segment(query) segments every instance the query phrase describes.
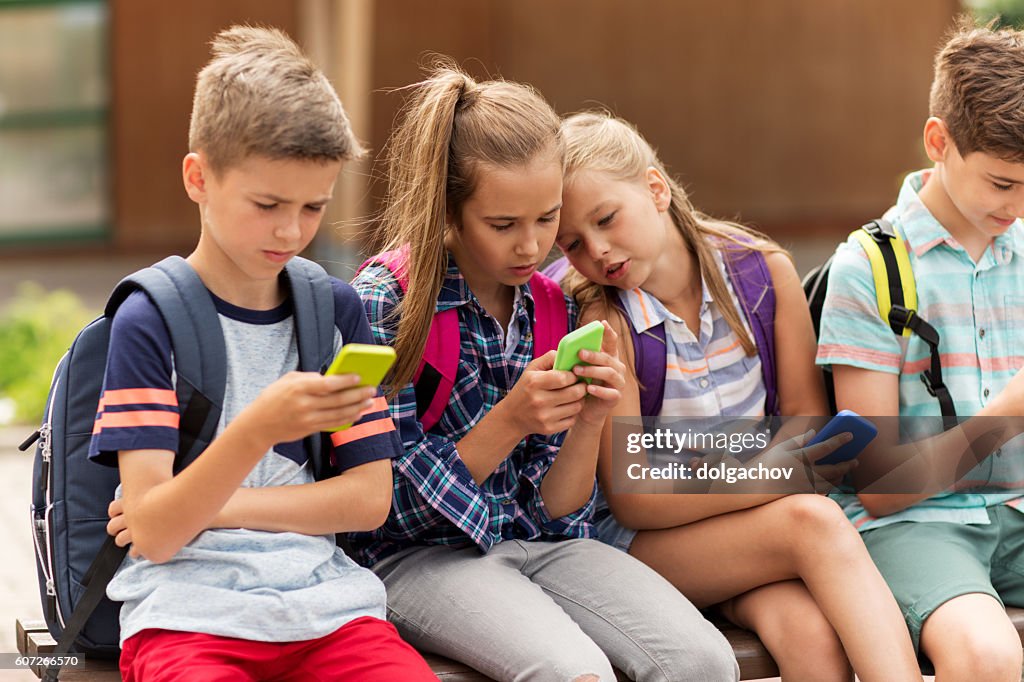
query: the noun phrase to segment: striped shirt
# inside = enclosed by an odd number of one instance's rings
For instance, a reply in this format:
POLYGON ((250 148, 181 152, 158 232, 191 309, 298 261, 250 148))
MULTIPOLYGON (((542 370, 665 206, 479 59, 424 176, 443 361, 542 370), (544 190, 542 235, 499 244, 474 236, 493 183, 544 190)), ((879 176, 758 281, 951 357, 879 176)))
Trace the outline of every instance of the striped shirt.
MULTIPOLYGON (((700 328, 692 331, 681 317, 672 312, 658 299, 642 289, 619 290, 618 295, 628 315, 628 321, 640 334, 660 324, 664 324, 666 345, 666 363, 664 397, 659 415, 637 415, 641 416, 710 418, 709 424, 717 424, 720 418, 749 417, 753 419, 763 417, 766 394, 759 355, 747 356, 738 337, 732 330, 702 278, 702 300, 700 310, 700 328)), ((602 539, 621 538, 626 531, 612 516, 604 494, 600 492, 594 517, 600 522, 602 539)), ((738 310, 746 332, 753 336, 727 272, 720 253, 716 251, 716 260, 728 288, 732 304, 738 310)))
MULTIPOLYGON (((919 171, 906 177, 895 205, 884 215, 904 237, 916 283, 919 314, 939 331, 943 379, 949 388, 958 417, 974 415, 1002 390, 1024 363, 1024 227, 1017 221, 1007 232, 996 238, 977 263, 931 214, 917 195, 931 171, 919 171)), ((821 321, 817 362, 821 366, 839 364, 899 375, 899 417, 938 417, 941 413, 937 399, 930 395, 919 377, 930 365, 930 347, 916 335, 897 337, 879 315, 872 271, 864 248, 852 237, 838 247, 833 261, 821 321)), ((854 495, 837 496, 852 521, 863 531, 901 521, 941 521, 984 524, 989 522, 986 507, 1019 498, 1017 494, 943 494, 881 519, 870 516, 854 495)), ((970 474, 969 479, 995 483, 1012 474, 1000 470, 1010 449, 1019 456, 1020 448, 1009 445, 1002 449, 1003 458, 990 457, 970 474)))
MULTIPOLYGON (((660 417, 763 417, 766 394, 759 355, 747 356, 740 342, 712 298, 709 288, 703 280, 699 330, 691 330, 683 320, 652 295, 639 289, 620 290, 618 294, 636 331, 642 333, 660 324, 664 324, 666 343, 665 391, 660 417)), ((738 311, 748 334, 753 337, 720 256, 716 251, 716 259, 728 287, 732 304, 738 311)))
MULTIPOLYGON (((532 435, 520 441, 485 481, 478 485, 461 458, 456 444, 511 390, 533 357, 534 300, 528 284, 519 287, 507 333, 472 293, 450 254, 449 264, 436 306, 436 312, 457 308, 460 332, 460 355, 453 393, 438 423, 425 433, 418 418, 414 384, 404 386, 389 406, 404 445, 404 453, 393 461, 394 491, 391 514, 378 531, 349 535, 360 561, 369 566, 406 547, 425 544, 476 545, 482 553, 498 542, 511 539, 554 540, 594 536, 591 520, 593 496, 583 507, 562 518, 551 518, 540 494, 540 485, 559 450, 565 433, 550 436, 532 435)), ((352 282, 363 301, 376 342, 393 346, 396 334, 392 313, 404 295, 390 269, 373 264, 363 269, 352 282)), ((566 297, 569 314, 569 329, 576 327, 576 306, 566 297)))

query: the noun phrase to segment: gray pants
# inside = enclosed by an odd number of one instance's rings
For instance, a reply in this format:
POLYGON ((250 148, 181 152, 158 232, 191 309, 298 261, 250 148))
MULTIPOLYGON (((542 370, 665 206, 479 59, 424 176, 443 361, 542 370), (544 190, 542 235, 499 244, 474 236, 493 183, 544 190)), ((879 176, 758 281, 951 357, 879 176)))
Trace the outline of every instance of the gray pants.
POLYGON ((583 539, 558 542, 504 541, 482 556, 475 547, 426 546, 409 549, 374 566, 387 588, 389 617, 406 640, 419 648, 458 660, 499 681, 535 680, 565 682, 586 674, 599 675, 601 682, 614 682, 613 664, 638 682, 737 681, 739 669, 728 641, 670 583, 637 559, 597 541, 583 539))

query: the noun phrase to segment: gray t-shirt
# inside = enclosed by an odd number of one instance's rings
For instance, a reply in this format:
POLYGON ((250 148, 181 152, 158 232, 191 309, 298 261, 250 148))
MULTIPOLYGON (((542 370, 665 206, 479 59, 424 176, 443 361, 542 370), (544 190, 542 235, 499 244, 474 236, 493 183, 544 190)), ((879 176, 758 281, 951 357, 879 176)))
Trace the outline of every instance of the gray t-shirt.
MULTIPOLYGON (((204 530, 165 564, 127 557, 106 591, 111 600, 124 602, 121 611, 121 642, 147 627, 192 632, 260 641, 295 641, 319 638, 362 616, 385 618, 385 588, 378 578, 346 556, 331 536, 310 536, 289 532, 269 532, 241 529, 204 530)), ((226 343, 228 370, 225 403, 218 433, 270 384, 299 365, 290 303, 271 311, 244 310, 215 298, 226 343)), ((113 403, 124 403, 116 394, 148 400, 173 394, 173 365, 167 331, 157 311, 144 294, 134 294, 121 306, 113 327, 104 395, 113 403), (133 393, 137 388, 156 389, 157 393, 133 393)), ((103 426, 104 407, 98 417, 101 427, 93 442, 94 459, 108 463, 117 450, 148 448, 175 450, 178 429, 141 424, 157 405, 136 402, 116 409, 138 413, 133 427, 103 426)), ((291 485, 313 482, 313 472, 301 442, 279 444, 266 453, 244 481, 244 487, 291 485)), ((393 430, 364 438, 334 449, 332 459, 341 470, 376 459, 396 456, 399 446, 393 430)), ((335 293, 354 315, 339 315, 335 346, 340 348, 341 340, 370 342, 368 325, 350 287, 335 282, 335 293)), ((359 423, 390 419, 386 411, 364 416, 359 423)))

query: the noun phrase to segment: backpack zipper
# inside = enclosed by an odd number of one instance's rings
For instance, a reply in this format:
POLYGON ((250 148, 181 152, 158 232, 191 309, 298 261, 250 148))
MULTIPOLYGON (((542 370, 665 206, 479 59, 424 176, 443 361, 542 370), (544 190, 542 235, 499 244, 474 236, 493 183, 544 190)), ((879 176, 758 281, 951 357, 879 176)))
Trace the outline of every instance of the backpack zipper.
MULTIPOLYGON (((45 535, 45 561, 42 570, 45 580, 45 586, 48 599, 52 600, 57 619, 63 629, 66 623, 57 596, 53 570, 54 562, 52 544, 53 531, 52 526, 53 492, 52 449, 52 410, 53 406, 51 397, 45 418, 39 430, 39 445, 41 457, 45 468, 43 477, 46 485, 46 502, 44 513, 42 529, 45 535)), ((55 370, 54 382, 52 396, 56 396, 58 391, 60 379, 55 370)), ((42 549, 37 546, 37 553, 42 549)))

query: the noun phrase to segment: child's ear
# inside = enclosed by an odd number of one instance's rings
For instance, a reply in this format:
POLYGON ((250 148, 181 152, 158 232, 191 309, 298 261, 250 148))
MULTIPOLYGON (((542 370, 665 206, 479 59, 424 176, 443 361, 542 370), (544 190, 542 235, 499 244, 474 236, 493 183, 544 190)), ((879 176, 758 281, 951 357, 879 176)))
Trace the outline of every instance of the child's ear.
POLYGON ((671 203, 671 189, 666 178, 657 168, 649 167, 646 172, 645 177, 647 184, 658 211, 667 211, 671 203))
POLYGON ((183 182, 188 195, 195 203, 201 203, 206 200, 207 192, 206 184, 209 171, 201 154, 192 151, 184 157, 182 167, 183 182))
POLYGON ((930 117, 926 122, 923 134, 925 150, 930 160, 936 163, 945 161, 946 157, 953 145, 947 126, 940 118, 934 117, 930 117))

